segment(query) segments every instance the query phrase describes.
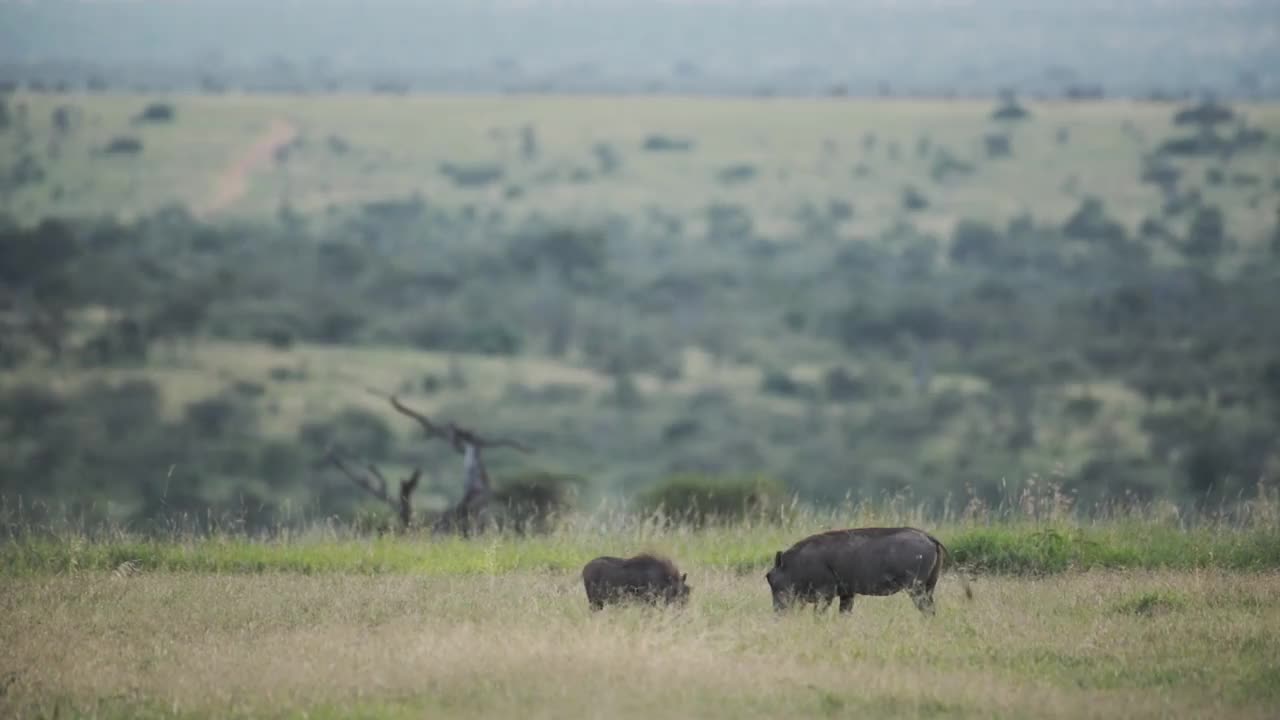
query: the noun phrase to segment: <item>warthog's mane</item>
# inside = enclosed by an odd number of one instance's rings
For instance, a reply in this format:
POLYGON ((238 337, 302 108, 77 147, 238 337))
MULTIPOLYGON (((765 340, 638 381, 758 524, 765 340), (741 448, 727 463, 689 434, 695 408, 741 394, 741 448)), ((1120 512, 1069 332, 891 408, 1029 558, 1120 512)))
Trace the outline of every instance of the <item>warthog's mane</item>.
POLYGON ((643 553, 630 558, 624 559, 622 564, 626 567, 647 566, 652 564, 656 564, 661 567, 666 575, 678 578, 680 574, 676 566, 670 559, 663 556, 651 553, 643 553))

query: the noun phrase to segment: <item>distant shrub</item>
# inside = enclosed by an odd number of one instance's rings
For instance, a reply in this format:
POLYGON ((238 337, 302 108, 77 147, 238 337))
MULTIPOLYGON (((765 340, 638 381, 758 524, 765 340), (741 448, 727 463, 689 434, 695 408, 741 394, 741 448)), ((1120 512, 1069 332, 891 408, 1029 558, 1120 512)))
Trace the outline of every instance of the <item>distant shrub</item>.
POLYGON ((24 153, 9 171, 9 181, 15 186, 38 184, 42 183, 46 176, 45 170, 42 164, 30 153, 24 153))
POLYGON ((1234 143, 1212 131, 1206 130, 1191 136, 1171 138, 1163 142, 1158 149, 1158 153, 1177 156, 1197 156, 1225 154, 1233 149, 1234 143))
POLYGON ((504 176, 504 171, 501 166, 494 164, 459 165, 452 163, 443 163, 440 167, 440 172, 447 176, 459 187, 483 187, 501 181, 504 176))
POLYGON ((1090 196, 1083 199, 1082 204, 1065 223, 1062 229, 1064 235, 1070 238, 1097 241, 1123 242, 1128 237, 1123 225, 1107 216, 1103 202, 1098 198, 1090 196))
POLYGON ((1089 85, 1078 84, 1071 85, 1066 88, 1065 94, 1068 99, 1076 101, 1089 100, 1097 100, 1102 99, 1105 95, 1104 88, 1100 85, 1089 85))
POLYGON ((610 145, 606 143, 598 143, 593 146, 592 152, 597 161, 598 171, 602 174, 611 174, 617 171, 621 167, 622 161, 618 152, 610 145))
POLYGON ((870 389, 865 381, 852 375, 849 371, 842 367, 837 366, 829 369, 824 375, 823 380, 824 389, 828 399, 837 402, 852 401, 862 399, 869 394, 870 389))
POLYGON ((1183 172, 1175 165, 1160 156, 1146 158, 1140 178, 1141 183, 1154 184, 1166 191, 1173 191, 1183 172))
POLYGON ((767 371, 762 378, 760 387, 761 393, 789 397, 799 396, 804 392, 805 386, 791 378, 785 371, 767 371))
POLYGON ((1087 423, 1093 421, 1102 408, 1102 402, 1091 395, 1082 395, 1069 398, 1064 407, 1064 413, 1070 420, 1080 423, 1087 423))
POLYGON ((1167 241, 1172 238, 1172 234, 1167 227, 1159 220, 1154 218, 1148 217, 1141 222, 1139 229, 1140 236, 1147 240, 1155 239, 1167 241))
POLYGON ((336 155, 343 155, 350 151, 351 147, 349 142, 341 136, 331 134, 327 137, 326 142, 330 152, 336 155))
POLYGON ((499 525, 505 529, 521 534, 546 532, 550 530, 555 518, 571 510, 579 488, 585 483, 579 476, 538 471, 532 471, 507 476, 498 481, 493 495, 494 505, 498 509, 499 525))
POLYGON ((305 381, 309 374, 303 369, 284 366, 277 366, 268 369, 268 377, 275 382, 298 382, 305 381))
POLYGON ((931 179, 936 183, 941 183, 953 176, 961 176, 971 174, 976 170, 973 164, 959 160, 946 147, 939 147, 935 155, 930 173, 931 179))
POLYGON ((523 158, 527 161, 534 161, 538 157, 539 151, 539 143, 537 137, 536 129, 531 125, 523 125, 520 131, 520 151, 523 158))
POLYGON ((853 204, 848 201, 841 199, 830 199, 828 202, 828 213, 831 218, 839 223, 853 218, 854 210, 853 204))
POLYGON ((264 396, 266 389, 263 384, 251 381, 243 380, 237 380, 231 384, 230 389, 236 395, 247 398, 256 398, 264 396))
POLYGON ((682 474, 669 477, 642 493, 638 499, 640 507, 647 512, 661 512, 669 519, 694 525, 701 525, 711 522, 726 522, 767 513, 785 502, 786 491, 782 483, 770 478, 760 477, 713 476, 682 474))
POLYGON ((184 418, 187 424, 203 438, 219 438, 230 434, 251 431, 253 427, 253 417, 250 410, 233 397, 216 396, 195 401, 187 405, 184 411, 184 418))
POLYGON ((446 317, 424 319, 407 331, 407 338, 416 346, 424 350, 459 352, 471 352, 490 355, 513 355, 519 352, 523 344, 523 338, 514 330, 499 321, 467 321, 446 317))
POLYGON ((63 134, 69 133, 73 128, 76 111, 74 107, 66 105, 60 105, 54 109, 51 115, 51 124, 56 131, 63 134))
POLYGON ((1234 146, 1237 151, 1254 149, 1263 145, 1266 141, 1268 134, 1262 129, 1241 126, 1237 128, 1233 141, 1234 146))
POLYGON ((708 233, 708 239, 714 241, 731 241, 750 237, 754 231, 754 224, 750 211, 741 205, 733 204, 716 203, 707 208, 708 233))
POLYGON ((312 337, 317 340, 327 343, 336 344, 342 344, 352 342, 369 318, 363 313, 339 307, 319 310, 316 314, 312 337))
POLYGON ((380 80, 372 83, 371 89, 376 94, 403 95, 409 93, 410 87, 408 83, 396 80, 380 80))
POLYGON ((289 328, 281 326, 269 326, 255 329, 252 334, 253 339, 264 342, 274 348, 282 350, 286 350, 290 348, 294 345, 296 338, 293 330, 289 328))
POLYGON ((65 410, 66 404, 60 395, 43 386, 23 383, 7 388, 0 392, 0 418, 6 419, 8 435, 12 438, 19 438, 27 436, 36 436, 61 413, 65 410))
POLYGON ((912 211, 918 211, 926 209, 929 205, 928 198, 916 188, 909 185, 904 188, 902 192, 901 201, 902 206, 905 210, 912 211))
POLYGON ((1224 215, 1218 206, 1207 205, 1198 208, 1189 228, 1184 253, 1192 259, 1214 260, 1227 250, 1228 243, 1225 231, 1224 215))
POLYGON ((1184 126, 1188 125, 1195 126, 1209 126, 1231 121, 1236 117, 1234 111, 1230 108, 1211 101, 1207 101, 1197 105, 1181 109, 1175 113, 1173 121, 1175 125, 1184 126))
POLYGON ((1012 156, 1013 152, 1010 137, 1006 134, 991 134, 984 137, 984 144, 986 151, 987 157, 992 159, 1012 156))
POLYGON ((988 264, 995 260, 1003 250, 1004 239, 1001 233, 993 226, 983 222, 965 219, 958 222, 953 231, 949 258, 956 264, 973 264, 977 265, 988 264))
POLYGON ((1167 196, 1163 205, 1163 211, 1166 216, 1177 216, 1188 210, 1194 209, 1200 206, 1202 199, 1202 194, 1198 188, 1192 188, 1181 194, 1173 193, 1167 196))
POLYGON ((690 418, 686 418, 671 422, 663 429, 662 436, 663 443, 677 443, 695 437, 701 430, 701 424, 698 420, 690 418))
POLYGON ((103 149, 103 153, 108 154, 135 155, 140 154, 143 150, 143 144, 141 140, 135 137, 127 136, 120 136, 112 139, 103 149))
MULTIPOLYGON (((503 396, 504 400, 514 403, 524 403, 532 405, 569 404, 582 402, 588 395, 588 389, 584 386, 572 383, 549 383, 538 386, 531 386, 521 383, 508 383, 503 396)), ((440 389, 440 385, 436 384, 429 392, 433 392, 440 389)))
POLYGON ((201 78, 200 83, 201 91, 207 94, 219 95, 225 93, 227 89, 226 83, 216 77, 210 75, 206 75, 201 78))
POLYGON ((427 207, 424 199, 419 195, 414 195, 401 199, 386 199, 367 202, 360 206, 361 213, 368 218, 385 223, 406 223, 420 219, 425 212, 427 207))
POLYGON ((137 123, 168 123, 173 121, 177 115, 175 109, 172 104, 164 103, 151 103, 144 108, 133 120, 137 123))
POLYGON ((758 172, 755 166, 748 164, 738 164, 722 168, 717 174, 718 181, 724 184, 735 184, 749 181, 755 178, 758 172))
POLYGON ((1030 112, 1015 101, 1010 100, 994 110, 991 116, 993 120, 1008 121, 1022 120, 1030 116, 1030 112))
POLYGON ((652 152, 687 152, 693 149, 694 143, 692 140, 667 136, 658 134, 654 134, 647 137, 644 141, 642 146, 644 150, 652 152))

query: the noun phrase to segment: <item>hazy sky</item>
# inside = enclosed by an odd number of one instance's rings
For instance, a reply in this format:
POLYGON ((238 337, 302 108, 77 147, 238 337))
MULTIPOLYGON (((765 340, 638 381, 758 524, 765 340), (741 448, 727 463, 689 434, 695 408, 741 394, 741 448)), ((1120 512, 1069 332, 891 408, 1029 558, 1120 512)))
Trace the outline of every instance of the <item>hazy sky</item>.
POLYGON ((296 69, 401 74, 424 81, 450 72, 455 82, 483 84, 495 69, 584 81, 664 79, 679 65, 684 84, 787 82, 800 85, 888 82, 905 87, 1020 85, 1070 81, 1099 83, 1117 91, 1155 86, 1232 89, 1245 73, 1264 89, 1277 87, 1274 68, 1280 67, 1280 0, 789 0, 437 0, 429 3, 400 0, 53 0, 29 3, 0 0, 0 63, 27 68, 52 62, 170 69, 232 70, 291 65, 296 69))

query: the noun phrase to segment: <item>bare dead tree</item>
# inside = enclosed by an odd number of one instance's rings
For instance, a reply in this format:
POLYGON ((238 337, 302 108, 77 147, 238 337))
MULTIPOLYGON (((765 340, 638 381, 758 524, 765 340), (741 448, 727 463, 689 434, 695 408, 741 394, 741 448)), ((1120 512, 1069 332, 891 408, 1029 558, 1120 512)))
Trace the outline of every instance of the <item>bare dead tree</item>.
POLYGON ((366 465, 367 472, 361 472, 353 468, 343 460, 334 450, 330 449, 326 454, 327 459, 350 479, 353 484, 386 503, 398 513, 402 528, 408 528, 412 521, 412 506, 411 497, 419 482, 422 470, 415 468, 408 478, 400 481, 398 494, 395 498, 389 493, 387 480, 375 464, 366 465))
MULTIPOLYGON (((463 495, 457 504, 439 515, 432 524, 433 533, 460 533, 466 536, 478 531, 486 524, 488 508, 493 496, 492 486, 482 456, 484 449, 505 447, 528 453, 534 451, 520 442, 505 438, 487 437, 451 422, 438 423, 404 404, 395 396, 368 389, 372 393, 388 399, 396 411, 416 421, 423 429, 428 438, 442 440, 463 456, 465 481, 463 495)), ((326 454, 326 460, 342 471, 353 484, 386 503, 399 513, 402 527, 409 527, 413 518, 411 497, 419 482, 422 470, 415 468, 409 478, 401 481, 398 497, 391 496, 388 482, 376 465, 368 464, 363 471, 353 467, 331 449, 326 454)))
POLYGON ((474 431, 449 422, 438 424, 419 412, 403 404, 398 397, 391 395, 389 399, 394 409, 419 423, 428 437, 445 441, 464 457, 465 483, 463 497, 455 506, 441 515, 433 525, 433 533, 450 533, 459 532, 467 536, 483 527, 487 518, 487 511, 493 495, 490 479, 483 462, 482 451, 488 448, 506 447, 529 453, 533 450, 520 442, 509 439, 485 437, 474 431))

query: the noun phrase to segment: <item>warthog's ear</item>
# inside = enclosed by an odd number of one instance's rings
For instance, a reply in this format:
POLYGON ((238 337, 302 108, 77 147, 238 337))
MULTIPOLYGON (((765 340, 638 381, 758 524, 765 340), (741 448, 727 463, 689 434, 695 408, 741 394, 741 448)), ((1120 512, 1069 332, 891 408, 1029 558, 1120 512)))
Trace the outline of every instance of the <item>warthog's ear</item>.
POLYGON ((683 573, 681 577, 681 583, 685 583, 687 579, 687 573, 683 573))
POLYGON ((780 568, 782 564, 782 552, 778 551, 775 555, 775 561, 774 568, 780 568))

